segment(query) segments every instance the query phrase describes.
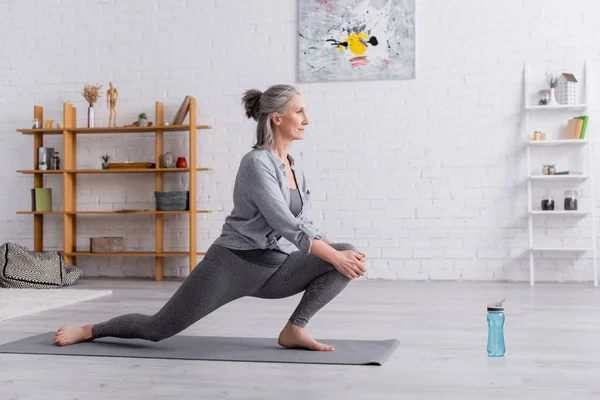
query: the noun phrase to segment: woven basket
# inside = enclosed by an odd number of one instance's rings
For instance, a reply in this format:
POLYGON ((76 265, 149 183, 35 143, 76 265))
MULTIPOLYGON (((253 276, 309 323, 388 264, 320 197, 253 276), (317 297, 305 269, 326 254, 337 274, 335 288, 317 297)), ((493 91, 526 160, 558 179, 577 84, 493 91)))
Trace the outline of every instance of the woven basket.
POLYGON ((189 191, 155 191, 156 206, 158 211, 184 211, 189 210, 189 191))

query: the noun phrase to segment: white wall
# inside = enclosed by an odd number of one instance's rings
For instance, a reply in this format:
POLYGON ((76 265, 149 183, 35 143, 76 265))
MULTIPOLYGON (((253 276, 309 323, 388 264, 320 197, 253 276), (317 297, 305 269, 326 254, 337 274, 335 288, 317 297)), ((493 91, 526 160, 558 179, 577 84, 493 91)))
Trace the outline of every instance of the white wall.
MULTIPOLYGON (((352 242, 369 256, 369 277, 391 279, 439 279, 528 280, 527 253, 528 239, 521 124, 523 61, 537 62, 539 78, 547 71, 579 70, 584 59, 598 59, 600 3, 582 0, 570 1, 568 8, 561 0, 449 1, 417 0, 417 76, 415 80, 300 84, 309 107, 310 126, 305 141, 295 143, 291 153, 305 161, 314 192, 316 223, 322 225, 335 240, 352 242)), ((199 207, 216 211, 198 220, 199 249, 204 251, 219 234, 222 222, 231 208, 232 185, 240 157, 251 148, 254 125, 244 118, 239 98, 246 88, 264 88, 277 83, 295 83, 297 1, 225 1, 5 0, 0 2, 0 13, 7 18, 0 37, 0 175, 3 183, 0 195, 0 242, 12 241, 32 247, 32 217, 16 215, 15 211, 28 208, 32 177, 14 173, 32 166, 32 138, 16 133, 16 129, 30 126, 33 104, 44 105, 46 118, 62 119, 62 101, 72 102, 78 108, 78 125, 85 125, 85 104, 80 92, 85 82, 108 84, 112 79, 120 93, 118 124, 130 123, 141 110, 154 117, 154 101, 164 101, 169 119, 187 93, 198 98, 198 121, 215 127, 198 135, 199 166, 214 167, 214 172, 198 174, 199 207)), ((153 207, 153 180, 151 175, 78 176, 78 203, 81 210, 153 207)), ((153 249, 153 218, 145 216, 83 216, 79 218, 78 243, 84 249, 90 236, 124 235, 128 249, 153 249)), ((78 167, 99 167, 99 155, 107 151, 116 160, 151 160, 154 151, 152 136, 108 136, 79 136, 78 167)), ((152 259, 79 258, 79 264, 88 276, 153 276, 152 259)), ((551 281, 590 281, 590 257, 550 256, 538 266, 537 279, 551 281)), ((166 217, 170 250, 187 249, 185 218, 166 217)), ((62 245, 61 216, 46 216, 46 247, 58 250, 62 245)), ((167 276, 184 276, 187 272, 187 259, 168 259, 167 276)), ((566 231, 554 219, 540 229, 556 239, 582 231, 566 231)), ((61 177, 46 176, 45 184, 55 189, 56 209, 61 209, 61 177)), ((171 136, 166 147, 186 156, 184 134, 171 136)), ((108 113, 102 96, 97 113, 98 124, 107 124, 108 113)), ((185 187, 185 182, 173 174, 169 187, 185 187)), ((589 135, 594 138, 596 108, 591 113, 589 135)), ((53 138, 45 143, 62 148, 62 140, 53 138)), ((577 227, 590 227, 584 218, 577 227)))

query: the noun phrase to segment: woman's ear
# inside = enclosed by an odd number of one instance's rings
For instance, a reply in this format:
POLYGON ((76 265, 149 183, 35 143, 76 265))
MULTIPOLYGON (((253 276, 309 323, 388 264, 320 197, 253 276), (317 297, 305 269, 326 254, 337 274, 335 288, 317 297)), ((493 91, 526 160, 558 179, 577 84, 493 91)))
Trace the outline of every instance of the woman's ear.
POLYGON ((275 112, 271 114, 271 119, 274 125, 279 126, 281 123, 281 118, 279 114, 275 112))

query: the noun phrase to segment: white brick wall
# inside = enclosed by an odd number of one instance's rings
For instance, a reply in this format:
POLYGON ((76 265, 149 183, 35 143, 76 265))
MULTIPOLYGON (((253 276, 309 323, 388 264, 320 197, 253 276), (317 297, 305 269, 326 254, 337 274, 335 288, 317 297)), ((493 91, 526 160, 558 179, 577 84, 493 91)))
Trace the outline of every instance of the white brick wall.
MULTIPOLYGON (((585 0, 564 1, 418 1, 417 6, 417 79, 399 81, 298 84, 308 102, 311 124, 304 141, 295 143, 291 153, 305 161, 314 192, 314 218, 335 240, 352 242, 369 255, 369 278, 418 279, 528 280, 524 151, 521 146, 522 63, 529 60, 557 73, 568 67, 580 68, 584 59, 598 59, 600 4, 585 0)), ((46 118, 62 120, 62 101, 72 102, 78 109, 78 125, 85 125, 85 104, 80 94, 84 82, 108 84, 112 79, 120 93, 118 124, 131 123, 142 110, 154 118, 154 101, 163 101, 170 119, 186 93, 198 99, 198 122, 213 125, 215 129, 198 134, 199 165, 214 168, 214 172, 198 174, 199 208, 215 209, 215 213, 198 217, 199 249, 206 249, 219 234, 223 220, 231 208, 232 185, 239 159, 250 148, 254 126, 244 118, 239 96, 248 88, 295 82, 297 5, 295 1, 87 0, 0 0, 0 14, 4 16, 0 46, 0 175, 3 184, 0 193, 0 242, 13 241, 32 247, 32 217, 15 215, 15 211, 28 208, 32 177, 16 175, 15 170, 32 166, 32 140, 14 131, 30 124, 33 104, 44 105, 46 118)), ((78 204, 81 210, 152 207, 153 176, 83 176, 79 176, 78 204)), ((92 235, 124 235, 128 249, 154 248, 153 221, 149 216, 80 216, 77 241, 82 248, 92 235)), ((152 136, 110 136, 78 137, 78 167, 99 167, 99 155, 108 152, 116 160, 152 159, 152 136)), ((537 279, 551 281, 590 281, 591 258, 566 255, 538 263, 537 279)), ((87 275, 115 276, 153 276, 153 263, 150 259, 79 258, 87 275)), ((168 249, 187 249, 186 218, 167 216, 168 249)), ((570 230, 552 220, 535 232, 554 240, 577 234, 590 224, 583 221, 570 230)), ((45 243, 49 249, 62 247, 61 218, 49 215, 46 219, 45 243)), ((167 276, 184 276, 188 267, 186 258, 167 260, 167 276)), ((55 208, 62 208, 61 177, 46 176, 45 184, 55 189, 55 208)), ((185 155, 185 135, 170 135, 165 148, 185 155)), ((107 124, 108 114, 103 96, 97 107, 97 125, 107 124)), ((186 182, 175 175, 169 177, 168 188, 185 187, 186 182)), ((590 136, 595 137, 597 107, 591 111, 590 136)), ((62 140, 53 137, 45 143, 62 149, 62 140)), ((593 74, 600 77, 600 69, 594 66, 593 74)))

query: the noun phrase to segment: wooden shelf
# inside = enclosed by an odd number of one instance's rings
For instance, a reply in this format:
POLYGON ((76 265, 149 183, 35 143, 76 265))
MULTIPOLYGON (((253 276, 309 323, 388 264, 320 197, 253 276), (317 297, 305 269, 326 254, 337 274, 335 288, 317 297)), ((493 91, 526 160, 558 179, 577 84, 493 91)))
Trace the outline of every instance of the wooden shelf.
MULTIPOLYGON (((108 173, 137 173, 174 172, 189 172, 190 168, 132 168, 130 169, 110 169, 106 170, 100 169, 90 169, 68 170, 17 170, 16 173, 27 174, 53 174, 72 173, 76 174, 78 173, 85 174, 108 173)), ((212 168, 196 168, 196 171, 212 171, 212 168)))
POLYGON ((36 134, 61 134, 61 136, 64 132, 64 129, 48 129, 38 128, 36 129, 17 129, 17 131, 22 133, 31 135, 36 134))
POLYGON ((61 170, 18 170, 15 172, 19 173, 24 174, 61 174, 65 171, 61 170))
POLYGON ((62 211, 42 211, 44 212, 38 211, 18 211, 17 214, 24 215, 24 214, 31 215, 61 215, 65 213, 62 211))
MULTIPOLYGON (((25 211, 18 211, 17 214, 29 214, 34 215, 53 214, 76 215, 145 215, 154 215, 177 214, 189 214, 191 211, 163 211, 141 210, 128 210, 126 211, 58 211, 45 212, 25 211)), ((212 213, 212 210, 196 210, 196 214, 205 213, 212 213)))
MULTIPOLYGON (((136 126, 120 127, 98 127, 90 128, 82 127, 58 129, 19 129, 16 131, 29 135, 38 133, 49 134, 64 134, 65 131, 82 134, 95 134, 118 133, 134 133, 155 132, 159 131, 166 132, 178 132, 189 131, 190 127, 189 125, 168 125, 166 126, 152 126, 140 127, 136 126)), ((211 129, 211 126, 205 125, 196 125, 196 129, 211 129)))
MULTIPOLYGON (((141 251, 130 251, 115 253, 96 253, 80 251, 76 251, 74 252, 63 252, 63 255, 73 257, 89 256, 96 257, 94 256, 111 257, 186 257, 191 254, 188 252, 163 252, 141 251)), ((205 255, 205 252, 197 252, 196 255, 205 255)))
MULTIPOLYGON (((182 214, 188 214, 191 212, 189 210, 183 211, 164 211, 142 210, 127 210, 125 211, 69 211, 64 213, 67 215, 126 215, 130 214, 135 215, 149 215, 182 214)), ((196 213, 211 213, 211 210, 196 210, 196 213)))
MULTIPOLYGON (((66 173, 92 174, 117 173, 139 173, 172 172, 189 172, 191 168, 125 168, 123 169, 89 169, 69 170, 65 170, 66 173)), ((212 171, 212 168, 196 168, 196 171, 212 171)))

